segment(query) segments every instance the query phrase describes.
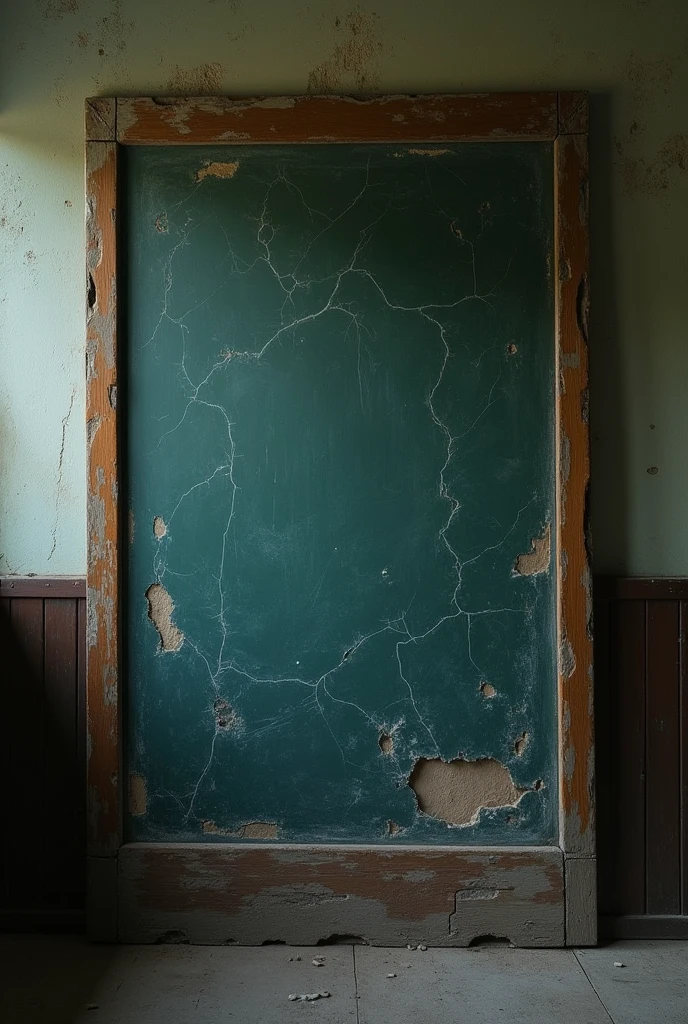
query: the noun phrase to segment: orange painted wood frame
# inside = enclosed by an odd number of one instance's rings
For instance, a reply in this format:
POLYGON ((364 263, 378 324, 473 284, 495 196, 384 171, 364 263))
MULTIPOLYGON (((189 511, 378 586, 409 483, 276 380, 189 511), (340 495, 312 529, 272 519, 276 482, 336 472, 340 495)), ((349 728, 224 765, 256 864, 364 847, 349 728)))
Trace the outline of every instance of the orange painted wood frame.
POLYGON ((587 396, 588 238, 587 95, 579 92, 386 97, 364 100, 340 97, 214 98, 93 98, 86 102, 88 553, 87 630, 89 918, 93 938, 153 941, 180 929, 194 941, 224 941, 234 927, 238 941, 262 941, 255 917, 247 923, 236 908, 237 863, 257 909, 268 890, 286 895, 282 912, 278 893, 271 906, 290 941, 312 941, 325 924, 294 926, 294 890, 306 882, 332 890, 332 864, 341 862, 353 880, 346 895, 361 912, 347 920, 346 934, 366 926, 370 942, 430 941, 439 945, 466 944, 475 933, 505 934, 522 945, 594 944, 596 921, 591 580, 586 542, 586 518, 589 471, 587 396), (559 656, 559 847, 494 847, 284 847, 260 844, 229 848, 200 844, 123 844, 122 697, 120 611, 120 563, 125 531, 119 504, 117 258, 118 151, 120 146, 265 143, 271 144, 496 141, 553 141, 554 170, 557 517, 556 549, 559 656), (439 908, 431 925, 412 881, 389 886, 390 859, 400 858, 408 865, 435 865, 430 903, 439 908), (465 888, 491 887, 498 899, 465 901, 461 927, 452 927, 465 888), (383 918, 378 915, 376 894, 390 890, 383 918), (217 926, 207 927, 208 913, 217 926))

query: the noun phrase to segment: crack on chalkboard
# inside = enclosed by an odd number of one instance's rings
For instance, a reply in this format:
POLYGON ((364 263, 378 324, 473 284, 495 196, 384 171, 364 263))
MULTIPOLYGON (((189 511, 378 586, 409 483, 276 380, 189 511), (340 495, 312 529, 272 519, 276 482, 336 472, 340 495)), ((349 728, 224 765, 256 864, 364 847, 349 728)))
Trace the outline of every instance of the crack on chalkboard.
MULTIPOLYGON (((216 583, 216 608, 212 614, 219 627, 219 644, 212 654, 187 633, 182 640, 206 671, 212 693, 208 708, 214 727, 208 755, 185 802, 184 823, 194 816, 196 802, 233 715, 239 721, 235 697, 230 704, 224 693, 228 680, 235 676, 248 686, 297 686, 307 692, 297 710, 319 713, 345 765, 352 763, 335 733, 327 713, 327 702, 356 710, 372 728, 374 737, 391 736, 405 716, 391 726, 385 708, 379 716, 333 692, 334 680, 357 652, 376 638, 385 637, 394 651, 395 673, 404 690, 396 704, 409 707, 436 758, 441 749, 419 703, 404 655, 451 622, 465 621, 469 662, 482 680, 485 674, 473 654, 474 625, 484 617, 523 612, 514 606, 469 608, 461 598, 465 570, 506 545, 535 499, 531 497, 500 532, 499 539, 470 557, 462 557, 449 536, 462 506, 448 480, 450 467, 465 441, 502 396, 500 372, 459 431, 454 432, 437 407, 452 355, 447 316, 466 303, 480 303, 493 310, 490 300, 509 273, 511 260, 506 261, 506 271, 488 288, 480 287, 475 245, 486 225, 481 206, 481 233, 474 239, 437 201, 427 167, 426 174, 430 199, 449 223, 456 244, 468 256, 472 289, 448 302, 426 301, 413 305, 397 301, 362 261, 376 226, 394 205, 395 199, 380 194, 381 182, 372 181, 369 159, 360 187, 335 216, 308 203, 301 188, 280 167, 266 188, 255 222, 255 257, 247 261, 234 250, 224 224, 214 219, 227 244, 226 254, 216 267, 221 281, 179 316, 171 307, 175 261, 213 214, 196 219, 188 204, 210 172, 200 173, 192 191, 161 215, 174 241, 162 268, 162 309, 143 348, 155 344, 164 322, 180 332, 179 375, 187 402, 176 422, 159 436, 153 455, 187 422, 192 409, 206 410, 217 422, 224 452, 220 464, 189 487, 154 520, 155 549, 153 563, 155 581, 146 595, 164 593, 172 610, 174 603, 163 582, 174 590, 176 580, 195 576, 206 568, 181 573, 169 567, 177 517, 186 502, 221 485, 228 487, 217 569, 211 573, 216 583), (366 343, 373 337, 361 311, 343 296, 343 283, 349 278, 368 282, 386 310, 406 314, 430 329, 438 341, 438 367, 424 400, 431 422, 442 439, 443 451, 437 477, 437 492, 447 511, 436 538, 448 555, 454 578, 447 611, 423 630, 412 629, 406 621, 414 598, 396 618, 378 623, 371 630, 351 638, 339 660, 318 676, 261 672, 227 651, 231 630, 228 618, 226 564, 240 493, 235 471, 239 457, 233 419, 222 404, 213 398, 214 379, 237 365, 260 364, 270 349, 289 337, 296 346, 299 330, 334 313, 348 320, 344 337, 355 345, 358 400, 365 415, 367 395, 366 367, 373 364, 366 343), (229 278, 241 279, 260 266, 265 267, 283 294, 277 324, 249 350, 227 345, 200 379, 189 370, 190 317, 224 288, 229 278), (316 280, 303 274, 304 264, 317 242, 360 206, 364 195, 380 198, 380 209, 372 211, 359 231, 352 251, 334 272, 316 280), (282 189, 303 206, 313 233, 288 267, 278 267, 273 243, 278 233, 269 204, 276 189, 282 189), (326 290, 313 308, 301 308, 316 285, 326 290), (183 220, 176 230, 171 216, 181 209, 183 220)), ((255 726, 253 739, 284 724, 280 718, 255 726)), ((483 696, 492 696, 495 690, 484 682, 483 696)), ((382 752, 396 760, 397 754, 381 747, 382 752)))

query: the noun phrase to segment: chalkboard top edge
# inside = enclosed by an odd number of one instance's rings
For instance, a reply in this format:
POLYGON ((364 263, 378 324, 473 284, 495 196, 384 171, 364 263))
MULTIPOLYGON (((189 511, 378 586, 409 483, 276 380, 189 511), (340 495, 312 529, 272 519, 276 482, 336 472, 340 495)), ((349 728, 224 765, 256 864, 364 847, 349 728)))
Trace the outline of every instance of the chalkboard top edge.
POLYGON ((394 95, 372 97, 304 95, 248 97, 212 96, 188 97, 94 97, 86 100, 86 142, 116 142, 122 145, 297 144, 375 143, 442 143, 464 141, 552 141, 560 134, 584 134, 587 130, 587 92, 543 92, 394 95))

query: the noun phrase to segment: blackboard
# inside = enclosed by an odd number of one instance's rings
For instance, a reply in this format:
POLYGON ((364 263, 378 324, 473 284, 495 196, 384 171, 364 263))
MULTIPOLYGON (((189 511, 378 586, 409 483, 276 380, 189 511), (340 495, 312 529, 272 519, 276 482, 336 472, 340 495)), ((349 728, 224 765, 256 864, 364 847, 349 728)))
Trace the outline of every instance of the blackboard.
POLYGON ((555 515, 552 144, 490 142, 435 145, 161 146, 125 149, 121 198, 125 432, 124 483, 130 523, 126 567, 126 760, 130 783, 126 837, 145 841, 556 844, 557 836, 556 577, 549 551, 555 515), (509 805, 479 807, 468 821, 450 821, 431 796, 454 769, 462 792, 483 776, 514 791, 509 805))

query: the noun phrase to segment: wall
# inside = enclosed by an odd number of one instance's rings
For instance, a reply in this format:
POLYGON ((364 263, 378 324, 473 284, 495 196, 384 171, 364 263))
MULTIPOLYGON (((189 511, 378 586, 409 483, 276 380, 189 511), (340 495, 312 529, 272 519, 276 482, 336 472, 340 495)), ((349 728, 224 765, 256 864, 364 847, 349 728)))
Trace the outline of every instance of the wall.
POLYGON ((688 96, 688 63, 681 61, 688 39, 688 7, 679 0, 624 0, 566 5, 546 0, 468 4, 463 0, 382 0, 378 3, 280 3, 276 0, 200 0, 195 4, 107 0, 26 0, 3 14, 0 86, 0 573, 81 573, 85 565, 82 107, 90 94, 373 92, 411 92, 583 88, 592 91, 592 387, 594 564, 596 571, 632 574, 688 574, 688 544, 681 529, 688 492, 684 453, 688 406, 682 395, 688 374, 686 259, 684 240, 688 226, 688 134, 682 133, 688 96))

